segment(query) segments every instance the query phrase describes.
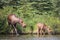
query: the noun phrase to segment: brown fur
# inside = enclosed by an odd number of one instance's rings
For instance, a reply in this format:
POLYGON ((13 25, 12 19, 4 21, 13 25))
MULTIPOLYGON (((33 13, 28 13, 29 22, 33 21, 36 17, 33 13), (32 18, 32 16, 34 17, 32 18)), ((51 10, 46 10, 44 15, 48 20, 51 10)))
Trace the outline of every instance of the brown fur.
POLYGON ((37 23, 38 31, 37 33, 38 35, 42 35, 42 32, 45 36, 45 31, 49 32, 47 33, 50 34, 51 30, 46 24, 41 23, 37 23))
POLYGON ((12 26, 14 29, 17 35, 17 33, 16 24, 19 23, 22 27, 26 27, 26 25, 23 21, 23 20, 19 18, 14 14, 9 14, 7 20, 8 18, 8 24, 12 26))

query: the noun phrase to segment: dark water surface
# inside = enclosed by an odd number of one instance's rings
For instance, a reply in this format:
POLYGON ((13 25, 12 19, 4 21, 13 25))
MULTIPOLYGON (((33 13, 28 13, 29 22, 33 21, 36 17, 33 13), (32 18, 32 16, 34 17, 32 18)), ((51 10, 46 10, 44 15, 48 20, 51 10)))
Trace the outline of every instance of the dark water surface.
POLYGON ((40 37, 39 37, 36 35, 21 35, 17 36, 13 35, 15 36, 9 35, 0 35, 0 40, 60 40, 60 35, 54 35, 50 36, 48 35, 40 37))

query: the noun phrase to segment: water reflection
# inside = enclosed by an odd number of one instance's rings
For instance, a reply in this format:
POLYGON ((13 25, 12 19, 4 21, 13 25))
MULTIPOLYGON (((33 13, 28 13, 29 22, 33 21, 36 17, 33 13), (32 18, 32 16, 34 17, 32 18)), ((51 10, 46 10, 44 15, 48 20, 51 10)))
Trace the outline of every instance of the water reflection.
POLYGON ((22 35, 18 36, 14 35, 13 36, 11 35, 0 35, 0 40, 60 40, 60 35, 54 35, 50 36, 46 35, 46 36, 39 37, 36 35, 30 36, 32 35, 22 35))

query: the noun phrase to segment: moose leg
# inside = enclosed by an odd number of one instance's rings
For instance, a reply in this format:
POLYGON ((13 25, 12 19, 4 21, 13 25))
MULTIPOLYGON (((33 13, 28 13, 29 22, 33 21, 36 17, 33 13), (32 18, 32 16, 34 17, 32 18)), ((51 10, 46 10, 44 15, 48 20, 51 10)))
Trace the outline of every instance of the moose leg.
POLYGON ((16 24, 14 26, 14 30, 16 33, 16 35, 19 35, 17 31, 16 24))
POLYGON ((50 30, 46 30, 48 31, 48 35, 51 35, 50 30))
POLYGON ((17 30, 14 26, 14 29, 16 33, 16 35, 18 35, 17 30))
POLYGON ((43 34, 45 37, 45 29, 43 29, 43 34))
POLYGON ((40 34, 40 28, 38 28, 37 31, 37 36, 41 35, 40 34))
POLYGON ((8 25, 10 33, 13 33, 13 30, 11 30, 12 28, 12 26, 10 22, 8 22, 8 25))
POLYGON ((40 35, 42 35, 43 31, 44 30, 40 29, 40 35))

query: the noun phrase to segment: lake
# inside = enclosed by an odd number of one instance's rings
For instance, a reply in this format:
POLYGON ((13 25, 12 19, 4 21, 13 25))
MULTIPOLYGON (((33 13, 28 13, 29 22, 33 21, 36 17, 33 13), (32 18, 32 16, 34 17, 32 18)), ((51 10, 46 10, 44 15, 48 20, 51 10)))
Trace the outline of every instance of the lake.
POLYGON ((52 36, 47 35, 38 37, 37 35, 18 35, 20 36, 12 35, 14 36, 10 35, 0 35, 0 40, 60 40, 60 35, 50 35, 52 36))

